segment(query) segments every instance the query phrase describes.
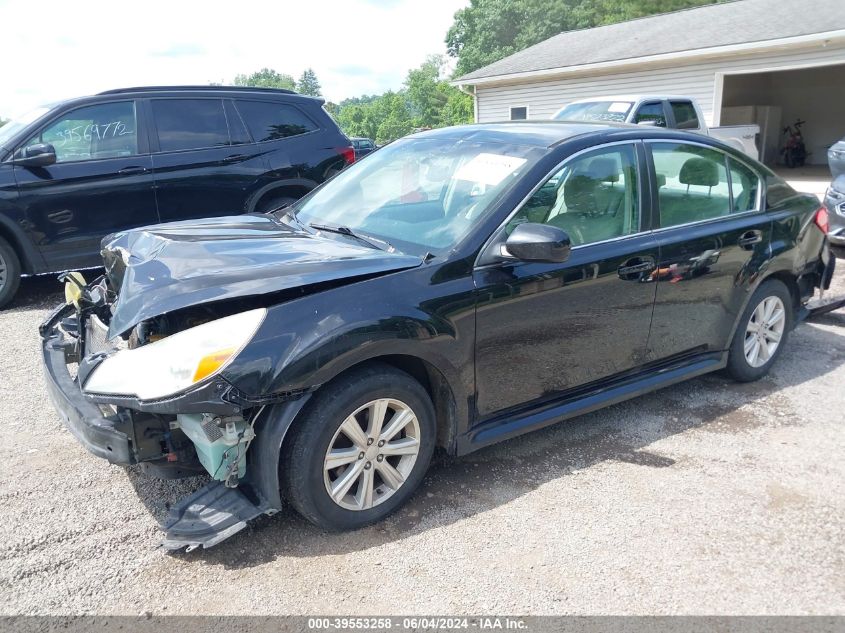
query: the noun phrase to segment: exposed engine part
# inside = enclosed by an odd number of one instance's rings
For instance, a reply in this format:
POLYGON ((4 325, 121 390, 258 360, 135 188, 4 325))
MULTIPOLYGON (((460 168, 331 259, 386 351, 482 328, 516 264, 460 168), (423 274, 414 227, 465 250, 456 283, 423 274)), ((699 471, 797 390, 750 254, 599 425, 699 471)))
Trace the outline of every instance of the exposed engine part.
POLYGON ((208 414, 177 414, 176 424, 194 444, 199 461, 214 479, 224 481, 228 487, 236 487, 246 473, 246 453, 250 443, 255 436, 252 424, 240 416, 221 417, 208 414))

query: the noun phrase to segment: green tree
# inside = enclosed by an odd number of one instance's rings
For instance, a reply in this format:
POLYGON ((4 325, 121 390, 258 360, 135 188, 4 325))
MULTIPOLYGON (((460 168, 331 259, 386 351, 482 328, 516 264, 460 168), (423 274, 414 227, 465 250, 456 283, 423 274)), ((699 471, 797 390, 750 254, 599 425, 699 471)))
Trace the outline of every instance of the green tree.
POLYGON ((243 74, 238 74, 234 79, 233 83, 237 86, 246 86, 259 87, 278 88, 292 90, 296 88, 294 80, 292 76, 287 74, 283 74, 269 68, 264 68, 249 75, 243 74))
POLYGON ((366 101, 349 103, 341 107, 336 119, 338 123, 346 134, 350 136, 359 136, 373 139, 380 143, 386 143, 411 133, 415 127, 410 110, 406 93, 402 91, 397 92, 389 91, 382 95, 373 97, 367 97, 366 101))
POLYGON ((342 100, 338 105, 341 109, 348 106, 353 105, 362 105, 374 102, 380 98, 380 95, 365 95, 367 94, 357 97, 353 97, 342 100))
POLYGON ((456 12, 453 24, 446 35, 447 53, 457 59, 455 74, 459 76, 473 71, 565 31, 586 28, 723 1, 718 0, 472 0, 469 6, 456 12))
POLYGON ((372 102, 367 104, 352 104, 341 108, 339 112, 336 116, 336 120, 345 133, 350 136, 360 136, 375 139, 379 125, 378 114, 372 102))
POLYGON ((396 93, 389 91, 369 107, 375 108, 375 113, 379 122, 375 137, 377 143, 382 144, 395 140, 412 132, 414 126, 405 96, 402 92, 396 93))
POLYGON ((440 127, 470 122, 473 116, 471 96, 464 93, 450 85, 446 78, 445 59, 437 54, 429 57, 420 67, 409 71, 405 84, 407 94, 415 127, 440 127))
POLYGON ((321 96, 321 86, 313 69, 307 68, 302 74, 296 85, 297 92, 305 95, 316 96, 321 96))

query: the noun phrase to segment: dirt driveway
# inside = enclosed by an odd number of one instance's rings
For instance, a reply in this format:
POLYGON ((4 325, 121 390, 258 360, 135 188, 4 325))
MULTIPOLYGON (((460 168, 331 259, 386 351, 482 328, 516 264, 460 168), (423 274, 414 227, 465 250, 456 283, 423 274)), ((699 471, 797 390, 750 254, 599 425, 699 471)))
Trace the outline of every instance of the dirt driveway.
MULTIPOLYGON (((62 427, 42 388, 36 327, 48 308, 60 300, 54 281, 25 280, 19 300, 0 315, 0 500, 0 609, 1 613, 234 614, 579 613, 845 614, 845 311, 799 326, 773 373, 760 383, 741 385, 710 375, 456 460, 440 459, 411 503, 387 522, 353 533, 325 534, 288 511, 266 519, 212 550, 169 556, 157 548, 165 505, 203 483, 197 479, 167 483, 144 478, 137 470, 115 467, 86 453, 62 427)), ((836 279, 839 292, 845 292, 845 274, 836 279)))

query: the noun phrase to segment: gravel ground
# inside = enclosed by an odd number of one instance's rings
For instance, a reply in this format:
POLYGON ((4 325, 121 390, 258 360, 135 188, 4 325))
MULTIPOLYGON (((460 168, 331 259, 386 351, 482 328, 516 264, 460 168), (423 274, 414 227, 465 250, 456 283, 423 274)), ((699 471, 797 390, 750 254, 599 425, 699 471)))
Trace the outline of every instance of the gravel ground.
MULTIPOLYGON (((0 315, 0 403, 0 494, 3 504, 0 545, 0 614, 306 614, 508 613, 523 614, 845 614, 845 362, 845 311, 799 326, 770 377, 744 386, 715 375, 697 379, 462 458, 440 458, 409 505, 384 523, 352 533, 327 535, 288 510, 258 523, 212 550, 170 555, 158 549, 160 521, 170 503, 204 483, 198 479, 167 483, 146 478, 135 469, 112 466, 86 453, 62 427, 44 392, 39 364, 37 324, 60 297, 55 281, 25 280, 18 301, 0 315)), ((840 293, 845 292, 845 274, 835 280, 840 293)))

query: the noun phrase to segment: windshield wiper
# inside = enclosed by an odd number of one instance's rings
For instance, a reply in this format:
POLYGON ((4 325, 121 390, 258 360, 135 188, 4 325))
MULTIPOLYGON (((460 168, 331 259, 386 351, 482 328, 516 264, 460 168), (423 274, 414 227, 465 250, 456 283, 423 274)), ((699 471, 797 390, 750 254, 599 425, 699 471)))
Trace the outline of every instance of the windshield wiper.
POLYGON ((373 248, 386 251, 393 252, 395 249, 389 242, 361 234, 354 231, 349 226, 339 225, 331 225, 315 223, 308 223, 310 227, 317 230, 336 233, 348 236, 368 245, 373 248), (383 246, 378 243, 379 241, 383 246))

